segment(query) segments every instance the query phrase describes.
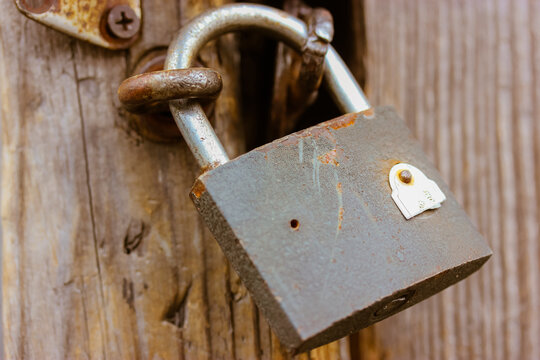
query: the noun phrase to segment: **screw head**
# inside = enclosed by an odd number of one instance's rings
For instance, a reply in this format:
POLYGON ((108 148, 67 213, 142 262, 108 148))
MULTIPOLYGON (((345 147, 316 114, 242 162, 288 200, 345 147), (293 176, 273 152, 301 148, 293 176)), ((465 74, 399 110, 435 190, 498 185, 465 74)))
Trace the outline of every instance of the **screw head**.
POLYGON ((112 35, 117 38, 126 40, 131 38, 137 34, 140 28, 140 20, 139 18, 131 7, 127 5, 115 5, 109 12, 107 16, 107 28, 112 35))
POLYGON ((405 169, 400 172, 399 173, 399 177, 400 181, 406 184, 407 184, 411 183, 412 179, 412 175, 410 171, 405 169))
POLYGON ((24 0, 22 1, 18 1, 16 2, 17 6, 24 10, 34 14, 41 14, 46 12, 54 5, 55 1, 56 0, 34 0, 32 1, 24 0))

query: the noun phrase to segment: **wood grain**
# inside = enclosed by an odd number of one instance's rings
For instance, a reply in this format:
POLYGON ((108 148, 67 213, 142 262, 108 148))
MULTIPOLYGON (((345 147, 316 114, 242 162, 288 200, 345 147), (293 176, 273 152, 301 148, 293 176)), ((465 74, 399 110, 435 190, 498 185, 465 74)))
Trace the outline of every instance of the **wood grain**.
MULTIPOLYGON (((6 0, 0 16, 0 93, 2 129, 3 338, 5 359, 45 358, 222 359, 289 359, 196 213, 187 195, 198 170, 185 144, 166 145, 149 142, 134 132, 116 98, 116 87, 143 54, 156 47, 167 45, 180 25, 204 9, 224 3, 220 0, 144 1, 143 37, 127 52, 113 52, 77 41, 25 18, 6 0)), ((425 302, 350 337, 297 357, 306 359, 540 359, 540 244, 540 21, 540 2, 531 0, 461 1, 349 0, 351 46, 346 57, 359 80, 366 78, 368 95, 374 104, 395 104, 494 250, 494 255, 479 273, 425 302)), ((232 156, 245 150, 239 82, 238 40, 227 35, 204 50, 200 61, 219 70, 224 75, 224 90, 216 105, 214 121, 217 132, 232 156)), ((343 33, 336 33, 336 42, 343 41, 343 33)))
POLYGON ((463 205, 492 247, 495 255, 477 274, 427 301, 360 333, 356 341, 361 359, 540 359, 540 270, 539 263, 540 181, 540 22, 540 3, 536 1, 403 1, 384 1, 366 0, 364 6, 368 47, 367 54, 367 90, 373 104, 393 104, 404 117, 463 205))
MULTIPOLYGON (((193 157, 183 142, 167 145, 148 142, 134 131, 116 97, 116 89, 142 56, 155 47, 167 46, 176 30, 186 21, 207 8, 224 4, 222 0, 165 2, 144 0, 143 37, 128 51, 113 52, 72 39, 23 17, 8 0, 4 0, 4 10, 0 15, 0 76, 2 116, 2 160, 3 302, 4 352, 5 359, 59 359, 63 358, 132 359, 290 359, 267 325, 211 235, 204 226, 188 197, 189 190, 198 172, 193 157)), ((225 36, 210 44, 200 55, 200 62, 223 73, 224 89, 215 106, 214 125, 229 154, 234 157, 245 149, 240 106, 238 45, 235 36, 225 36)), ((348 359, 347 341, 343 340, 317 350, 310 358, 323 359, 348 359)))

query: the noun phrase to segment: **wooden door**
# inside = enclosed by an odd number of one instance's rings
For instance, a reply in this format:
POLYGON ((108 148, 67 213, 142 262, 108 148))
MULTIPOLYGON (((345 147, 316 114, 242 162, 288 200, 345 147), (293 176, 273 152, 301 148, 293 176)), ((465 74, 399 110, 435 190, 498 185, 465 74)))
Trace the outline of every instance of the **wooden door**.
MULTIPOLYGON (((167 45, 180 25, 204 9, 227 2, 218 0, 144 1, 143 37, 127 51, 109 51, 68 37, 22 17, 10 0, 4 0, 0 20, 0 69, 2 137, 3 338, 5 359, 64 358, 153 359, 289 359, 277 341, 186 196, 199 170, 184 142, 160 145, 137 134, 116 97, 116 88, 144 54, 167 45)), ((336 17, 336 45, 366 89, 373 104, 395 104, 494 250, 494 256, 476 275, 426 301, 353 336, 298 356, 302 359, 540 359, 540 253, 538 224, 540 220, 540 35, 540 4, 536 1, 402 1, 350 0, 328 4, 319 0, 307 3, 328 6, 336 17)), ((209 45, 200 57, 205 64, 218 70, 224 75, 224 89, 215 106, 213 122, 231 157, 256 144, 261 125, 255 125, 268 108, 267 92, 253 88, 263 98, 247 101, 246 88, 255 75, 244 76, 247 55, 259 51, 259 58, 266 58, 267 51, 242 37, 226 36, 209 45)), ((298 126, 320 121, 313 113, 338 114, 324 95, 298 126)))

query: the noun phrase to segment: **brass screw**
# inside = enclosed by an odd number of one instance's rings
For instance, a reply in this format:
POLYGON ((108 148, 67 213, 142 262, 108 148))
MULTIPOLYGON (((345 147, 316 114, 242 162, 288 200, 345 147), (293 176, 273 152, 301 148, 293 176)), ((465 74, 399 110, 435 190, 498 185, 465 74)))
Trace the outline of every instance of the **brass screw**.
POLYGON ((131 7, 127 5, 117 5, 112 8, 109 12, 107 16, 107 28, 112 35, 117 38, 126 40, 131 38, 135 36, 138 32, 140 28, 140 20, 139 18, 131 7))
POLYGON ((406 184, 409 184, 412 180, 412 175, 410 171, 408 170, 403 170, 399 173, 399 177, 400 181, 406 184))

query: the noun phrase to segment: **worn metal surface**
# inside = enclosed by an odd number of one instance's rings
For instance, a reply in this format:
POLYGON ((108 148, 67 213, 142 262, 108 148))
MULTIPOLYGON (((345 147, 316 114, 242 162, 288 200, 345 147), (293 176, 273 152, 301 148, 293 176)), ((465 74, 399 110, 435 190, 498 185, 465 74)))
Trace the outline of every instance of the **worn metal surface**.
MULTIPOLYGON (((190 68, 198 52, 210 40, 227 32, 250 29, 255 29, 269 34, 283 41, 298 51, 303 51, 308 40, 308 31, 305 23, 281 10, 265 6, 249 4, 235 4, 220 7, 201 14, 180 30, 169 48, 166 64, 166 69, 175 69, 190 68)), ((202 169, 207 169, 227 162, 229 158, 207 119, 200 105, 195 100, 176 100, 170 102, 170 109, 184 138, 202 169)), ((327 83, 338 105, 345 112, 350 112, 366 110, 370 107, 369 103, 360 87, 347 67, 330 44, 325 59, 325 67, 324 72, 327 83)))
POLYGON ((299 86, 297 91, 301 93, 295 96, 302 98, 308 97, 315 92, 315 94, 322 80, 325 56, 328 51, 329 45, 333 38, 334 32, 332 15, 327 10, 320 8, 314 9, 306 9, 302 16, 306 21, 308 29, 308 35, 306 44, 302 54, 302 65, 298 76, 299 86))
POLYGON ((332 15, 326 10, 319 8, 313 9, 299 0, 284 1, 284 10, 293 16, 297 16, 306 22, 309 35, 304 51, 300 53, 280 43, 277 48, 274 81, 270 111, 270 120, 267 127, 268 136, 273 139, 277 138, 289 133, 294 129, 298 119, 316 99, 323 76, 324 66, 324 60, 329 44, 332 40, 334 31, 332 15))
POLYGON ((196 206, 224 251, 283 344, 296 352, 301 352, 349 334, 406 308, 459 281, 478 269, 492 255, 490 250, 404 123, 391 107, 382 107, 360 113, 347 115, 285 137, 256 149, 201 175, 194 184, 191 195, 196 206), (439 185, 447 197, 441 208, 425 212, 409 220, 405 219, 391 197, 388 175, 391 168, 400 161, 415 165, 439 185))
POLYGON ((140 28, 139 24, 142 18, 141 5, 140 0, 103 0, 99 1, 81 0, 67 0, 63 1, 57 0, 14 0, 17 7, 24 15, 36 21, 77 38, 111 49, 123 49, 129 47, 136 39, 140 28), (117 31, 111 31, 108 19, 113 21, 113 25, 117 31), (119 15, 119 19, 115 16, 108 18, 112 11, 116 11, 112 15, 119 15), (122 9, 124 9, 124 17, 122 17, 122 9), (113 19, 119 20, 118 25, 113 19), (125 27, 125 31, 120 30, 125 27), (118 36, 122 32, 122 37, 118 36))
POLYGON ((316 98, 324 73, 324 60, 329 47, 329 43, 332 41, 334 33, 333 20, 332 16, 326 9, 318 8, 313 9, 305 7, 300 10, 300 18, 305 20, 308 28, 308 36, 306 44, 301 54, 301 61, 298 73, 296 79, 291 79, 290 86, 289 97, 288 101, 297 105, 296 113, 301 114, 316 98))
POLYGON ((217 71, 206 68, 191 68, 187 69, 182 69, 155 71, 141 74, 133 76, 123 81, 118 90, 118 98, 129 111, 137 113, 150 111, 149 107, 156 103, 175 99, 188 98, 214 98, 218 95, 222 88, 222 80, 220 75, 217 71))

